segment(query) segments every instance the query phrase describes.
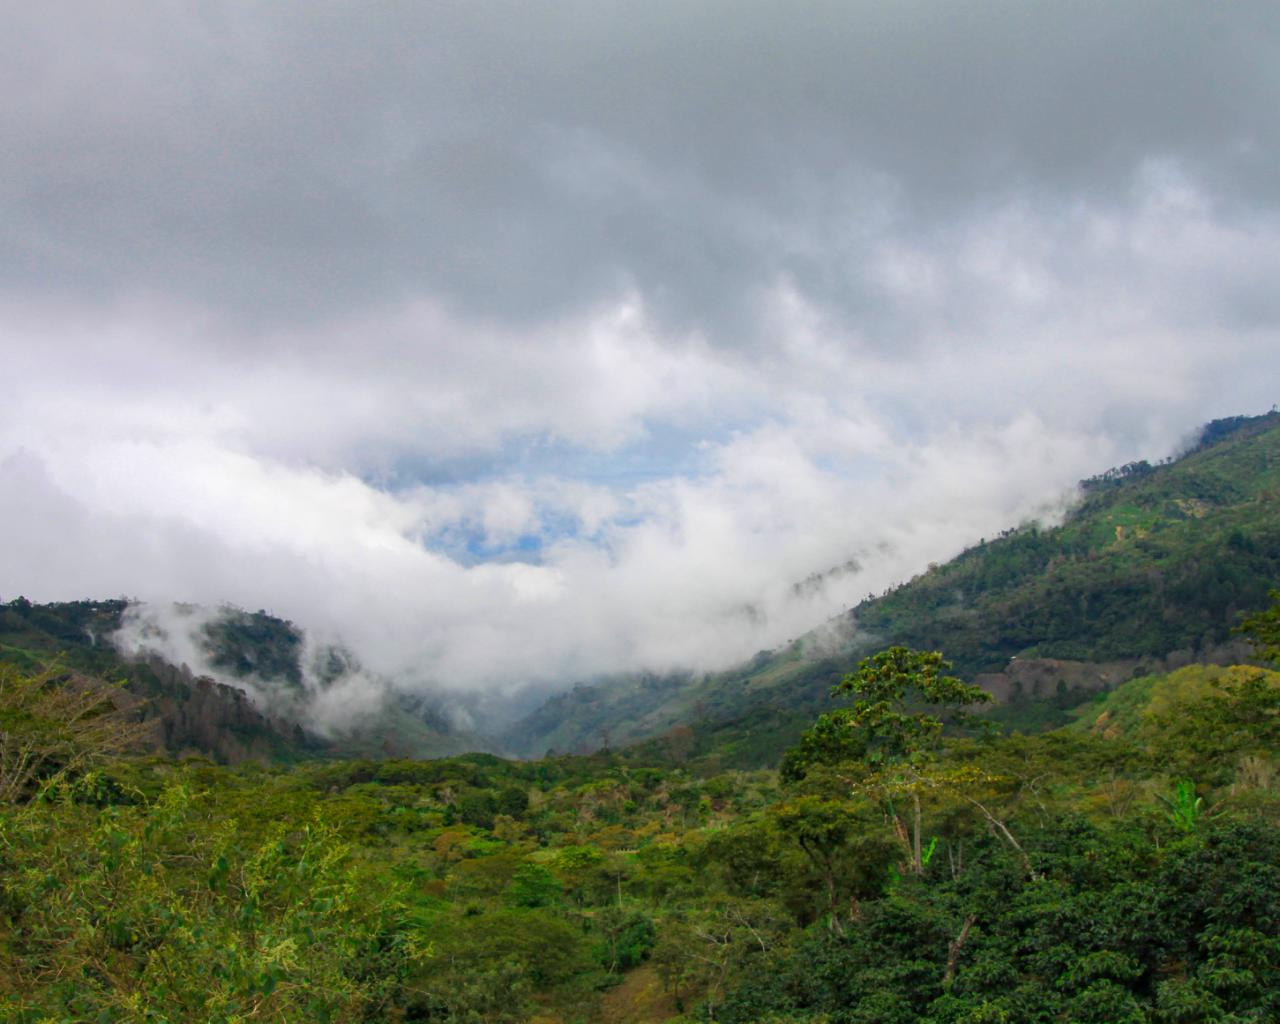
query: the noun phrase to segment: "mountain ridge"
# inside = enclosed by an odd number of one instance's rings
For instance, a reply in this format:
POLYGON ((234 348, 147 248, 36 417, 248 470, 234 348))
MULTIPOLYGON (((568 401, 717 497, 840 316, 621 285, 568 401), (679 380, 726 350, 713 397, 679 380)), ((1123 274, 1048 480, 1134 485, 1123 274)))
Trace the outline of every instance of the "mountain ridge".
MULTIPOLYGON (((638 673, 581 684, 544 702, 493 737, 455 726, 436 698, 400 694, 384 680, 381 710, 330 734, 306 721, 307 686, 324 688, 363 671, 353 654, 328 644, 309 648, 300 627, 262 611, 174 604, 172 612, 199 659, 195 669, 147 644, 147 622, 136 621, 135 658, 109 642, 122 631, 132 605, 123 599, 35 605, 21 597, 0 606, 0 659, 30 667, 50 665, 124 682, 159 724, 160 745, 171 753, 201 753, 219 760, 287 761, 315 757, 436 757, 474 751, 527 756, 631 746, 678 760, 707 756, 729 765, 751 767, 771 763, 826 704, 831 687, 873 649, 895 643, 943 651, 964 678, 983 684, 1004 701, 994 716, 1011 727, 1036 728, 1065 723, 1070 709, 1135 675, 1167 671, 1192 663, 1241 660, 1230 633, 1240 611, 1261 605, 1280 574, 1280 413, 1212 421, 1182 455, 1159 463, 1133 462, 1080 482, 1079 500, 1058 525, 1025 524, 976 543, 954 558, 857 605, 784 646, 717 673, 638 673)), ((830 571, 856 571, 852 560, 830 571)))
POLYGON ((149 735, 154 749, 176 756, 201 755, 229 765, 251 760, 266 763, 342 757, 432 757, 498 749, 494 743, 455 728, 428 699, 386 691, 376 710, 333 730, 322 728, 307 709, 319 692, 361 669, 351 653, 326 644, 311 652, 313 665, 302 664, 306 637, 297 625, 261 610, 252 613, 230 605, 210 609, 191 604, 169 605, 163 625, 138 613, 140 604, 123 599, 35 604, 21 597, 0 605, 0 659, 28 670, 48 670, 67 681, 75 676, 119 683, 117 703, 124 702, 133 716, 151 724, 149 735), (195 665, 172 653, 186 647, 195 665), (171 633, 182 633, 175 645, 171 633))
MULTIPOLYGON (((986 676, 993 685, 1014 658, 1080 663, 1126 662, 1128 673, 1161 671, 1194 661, 1232 660, 1231 629, 1241 611, 1262 604, 1280 574, 1280 413, 1232 417, 1209 422, 1181 455, 1157 463, 1133 462, 1080 482, 1079 499, 1058 526, 1024 525, 980 541, 952 559, 855 606, 795 641, 728 670, 638 687, 632 679, 580 688, 559 696, 504 734, 504 739, 528 756, 548 748, 586 752, 602 740, 656 743, 665 730, 688 729, 704 739, 694 749, 721 748, 731 764, 762 764, 777 756, 826 702, 829 688, 873 649, 895 643, 943 651, 966 680, 986 676)), ((1067 684, 1077 704, 1098 689, 1067 684)), ((1043 718, 1042 709, 1023 708, 1022 720, 1043 718)), ((1070 702, 1048 718, 1060 725, 1070 702)), ((1001 711, 1012 724, 1021 724, 1008 708, 1001 711)))

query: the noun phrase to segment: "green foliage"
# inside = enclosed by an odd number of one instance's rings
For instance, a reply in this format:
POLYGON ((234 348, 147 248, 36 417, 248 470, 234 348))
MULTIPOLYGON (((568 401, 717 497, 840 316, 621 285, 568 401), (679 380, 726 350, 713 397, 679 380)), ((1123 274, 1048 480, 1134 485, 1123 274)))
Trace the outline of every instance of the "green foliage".
POLYGON ((1161 800, 1167 808, 1167 815, 1171 823, 1181 831, 1190 833, 1196 831, 1203 813, 1203 798, 1196 795, 1194 784, 1187 780, 1181 780, 1176 784, 1172 796, 1168 797, 1161 796, 1161 800))
POLYGON ((562 892, 560 883, 548 868, 539 863, 527 863, 520 866, 515 872, 506 893, 506 898, 509 904, 515 907, 535 908, 552 906, 559 902, 562 892))
POLYGON ((204 624, 200 631, 212 665, 239 677, 252 677, 261 680, 281 680, 296 688, 301 688, 303 681, 299 659, 303 648, 303 634, 293 623, 276 618, 263 611, 251 613, 230 606, 221 608, 221 614, 204 624))
POLYGON ((800 736, 798 744, 784 753, 780 765, 780 774, 785 781, 795 782, 804 778, 814 766, 862 761, 868 754, 870 737, 868 733, 858 728, 855 720, 856 712, 851 708, 841 708, 821 714, 813 725, 800 736))
POLYGON ((1280 740, 1280 673, 1243 666, 1190 666, 1163 676, 1145 677, 1129 682, 1081 715, 1079 726, 1108 737, 1123 737, 1142 745, 1171 775, 1197 775, 1205 781, 1224 783, 1231 781, 1247 762, 1264 765, 1271 763, 1280 740))
POLYGON ((607 907, 597 912, 592 921, 593 930, 598 937, 596 955, 601 966, 611 973, 633 969, 648 959, 655 945, 656 931, 652 918, 641 911, 607 907))
POLYGON ((1237 628, 1237 632, 1247 637, 1253 645, 1258 659, 1274 663, 1280 663, 1280 590, 1271 590, 1269 596, 1272 603, 1268 608, 1244 619, 1237 628))
POLYGON ((1268 930, 1276 920, 1277 869, 1266 861, 1276 849, 1277 831, 1255 825, 1222 826, 1159 854, 1139 832, 1090 828, 1063 818, 1041 850, 1045 880, 1033 883, 1001 867, 1001 846, 977 847, 971 869, 915 884, 878 903, 865 905, 843 934, 814 931, 793 951, 784 951, 744 980, 717 1013, 717 1020, 738 1024, 786 1014, 789 1019, 901 1022, 1058 1021, 1268 1020, 1275 1013, 1276 941, 1268 930))
POLYGON ((507 786, 496 795, 495 808, 496 812, 515 818, 523 817, 529 808, 529 798, 524 788, 517 786, 507 786))
POLYGON ((205 795, 176 779, 152 803, 92 811, 73 804, 31 805, 4 818, 4 862, 0 899, 14 928, 1 954, 15 992, 8 1020, 60 1019, 118 1021, 169 1019, 358 1020, 396 994, 411 971, 431 954, 430 938, 413 923, 399 889, 382 885, 375 896, 347 846, 325 826, 273 827, 247 843, 226 825, 205 795))
POLYGON ((858 671, 845 677, 833 692, 838 695, 848 694, 854 697, 850 726, 867 736, 867 762, 876 765, 902 760, 914 761, 934 755, 941 741, 944 714, 957 721, 964 720, 966 707, 991 701, 991 696, 978 687, 967 685, 947 673, 953 667, 936 651, 912 651, 902 647, 893 647, 859 663, 858 671), (933 712, 912 710, 922 704, 933 712))
MULTIPOLYGON (((787 786, 772 771, 700 773, 623 754, 517 763, 481 754, 436 761, 318 762, 271 768, 128 758, 101 749, 79 770, 41 774, 47 784, 0 808, 0 1023, 60 1022, 269 1021, 607 1022, 621 1019, 894 1024, 1273 1021, 1280 1018, 1280 806, 1276 675, 1254 667, 1202 668, 1134 681, 1099 702, 1074 727, 1042 735, 972 738, 960 727, 975 695, 938 655, 894 649, 869 659, 837 689, 851 703, 802 749, 787 786)), ((10 736, 37 740, 54 720, 21 713, 3 719, 10 736)))
MULTIPOLYGON (((290 770, 227 769, 203 763, 107 761, 50 800, 10 807, 0 824, 0 1020, 422 1020, 492 1022, 606 1019, 600 993, 625 974, 649 978, 670 1012, 701 1012, 723 1021, 1198 1021, 1274 1019, 1280 896, 1280 808, 1269 781, 1254 789, 1237 777, 1203 799, 1222 806, 1212 817, 1193 810, 1198 793, 1171 798, 1190 830, 1156 812, 1151 795, 1170 792, 1157 766, 1116 738, 1080 732, 939 744, 936 730, 874 716, 894 729, 873 744, 886 754, 867 786, 910 768, 927 827, 918 871, 893 871, 904 863, 874 793, 831 792, 819 768, 780 800, 771 774, 725 773, 703 781, 677 770, 573 759, 521 764, 494 759, 305 765, 290 770), (521 820, 495 814, 492 829, 446 818, 468 792, 505 801, 514 790, 528 799, 521 820), (1148 788, 1126 801, 1114 792, 1117 777, 1148 788), (1018 837, 1022 851, 1008 843, 971 798, 1018 837)), ((1221 693, 1177 706, 1193 720, 1221 693)), ((928 705, 890 702, 897 715, 928 714, 928 705)), ((857 698, 893 697, 891 683, 857 698)))
POLYGON ((871 769, 901 761, 921 765, 934 757, 941 743, 944 718, 960 724, 968 718, 966 707, 991 701, 989 693, 947 674, 952 667, 937 651, 913 651, 903 647, 893 647, 862 660, 856 673, 847 674, 832 690, 834 696, 852 696, 853 706, 820 716, 814 727, 802 736, 800 745, 783 756, 782 777, 798 781, 813 765, 861 762, 871 769))
POLYGON ((141 729, 114 705, 112 688, 90 679, 67 679, 50 670, 27 675, 12 664, 0 664, 0 806, 26 801, 40 792, 49 793, 61 784, 74 784, 82 774, 104 758, 127 750, 140 739, 141 729))

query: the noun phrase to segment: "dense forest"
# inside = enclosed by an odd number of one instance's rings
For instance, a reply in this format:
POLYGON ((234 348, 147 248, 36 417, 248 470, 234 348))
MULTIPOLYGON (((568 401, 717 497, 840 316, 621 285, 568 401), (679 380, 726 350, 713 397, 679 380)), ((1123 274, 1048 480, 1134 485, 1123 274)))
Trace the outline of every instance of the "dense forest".
POLYGON ((956 558, 857 604, 842 616, 774 651, 762 651, 748 663, 702 677, 636 677, 584 686, 554 699, 507 732, 511 747, 526 754, 595 748, 606 731, 615 743, 641 741, 683 726, 694 732, 694 754, 743 768, 775 763, 823 706, 829 690, 867 654, 895 644, 944 651, 965 680, 1005 672, 1012 659, 1077 662, 1076 671, 1051 672, 1049 697, 1002 707, 998 714, 1021 729, 1065 724, 1069 712, 1103 684, 1196 661, 1234 661, 1231 630, 1244 610, 1265 605, 1268 590, 1280 577, 1280 412, 1212 421, 1179 457, 1154 465, 1138 462, 1081 482, 1075 501, 1058 524, 1024 523, 976 543, 956 558), (1106 681, 1086 669, 1109 662, 1106 681))
MULTIPOLYGON (((1273 1021, 1280 1012, 1280 675, 1262 668, 1193 666, 1165 676, 1137 678, 1088 705, 1071 726, 1045 733, 1000 735, 970 714, 987 696, 953 676, 939 655, 894 648, 866 660, 837 687, 836 701, 775 770, 703 774, 633 754, 513 762, 482 754, 435 761, 315 762, 271 768, 127 756, 131 725, 100 688, 67 686, 9 665, 0 670, 0 1019, 7 1021, 537 1021, 1146 1022, 1273 1021)), ((1265 660, 1280 657, 1280 594, 1275 606, 1243 623, 1265 660)))
MULTIPOLYGON (((358 756, 258 707, 241 692, 152 657, 125 659, 104 638, 119 626, 125 602, 0 605, 0 1023, 390 1021, 557 1024, 1106 1022, 1272 1022, 1280 1016, 1280 616, 1280 536, 1276 534, 1277 418, 1214 424, 1186 457, 1157 467, 1139 463, 1085 482, 1080 505, 1059 527, 1015 529, 853 611, 876 645, 810 658, 799 644, 711 680, 647 679, 642 692, 671 708, 745 688, 752 699, 701 708, 614 749, 520 761, 477 752, 432 760, 358 756)), ((298 630, 261 612, 216 619, 205 635, 210 658, 230 675, 267 672, 296 687, 298 630)), ((637 706, 634 694, 619 703, 593 696, 599 715, 637 706)), ((574 714, 582 695, 548 705, 574 714)))

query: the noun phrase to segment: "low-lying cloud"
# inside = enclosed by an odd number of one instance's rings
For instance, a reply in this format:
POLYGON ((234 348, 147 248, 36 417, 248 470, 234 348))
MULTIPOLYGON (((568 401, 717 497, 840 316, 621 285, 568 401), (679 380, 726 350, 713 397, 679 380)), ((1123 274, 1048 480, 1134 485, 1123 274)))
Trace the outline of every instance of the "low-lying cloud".
POLYGON ((290 12, 252 2, 220 14, 181 4, 127 22, 102 9, 32 8, 15 21, 0 81, 6 245, 0 252, 0 343, 8 387, 0 413, 0 596, 43 600, 114 596, 266 609, 350 646, 370 675, 405 690, 499 695, 622 671, 714 668, 787 640, 855 602, 1021 520, 1059 510, 1076 480, 1127 460, 1169 454, 1205 419, 1270 408, 1280 370, 1280 199, 1271 170, 1280 154, 1272 58, 1279 35, 1270 5, 990 5, 940 12, 935 5, 821 4, 804 15, 782 5, 570 4, 554 11, 438 5, 415 12, 290 12), (854 559, 861 568, 794 585, 854 559))
POLYGON ((279 721, 304 724, 311 732, 327 738, 342 735, 363 727, 376 727, 379 716, 394 694, 389 681, 368 672, 348 651, 325 642, 319 630, 303 631, 296 654, 298 675, 296 680, 260 670, 232 672, 217 661, 210 628, 244 612, 233 608, 180 603, 135 601, 126 608, 119 629, 107 639, 127 658, 144 658, 155 654, 174 666, 183 666, 197 676, 208 677, 244 691, 262 713, 279 721))

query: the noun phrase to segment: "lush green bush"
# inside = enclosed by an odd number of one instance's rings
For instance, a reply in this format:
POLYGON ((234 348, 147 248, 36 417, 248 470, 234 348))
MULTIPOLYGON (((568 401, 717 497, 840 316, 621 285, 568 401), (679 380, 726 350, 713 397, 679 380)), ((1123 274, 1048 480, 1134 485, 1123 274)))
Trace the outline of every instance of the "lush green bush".
MULTIPOLYGON (((518 763, 480 755, 432 762, 307 763, 291 768, 221 767, 202 760, 124 759, 104 749, 57 764, 0 809, 0 1022, 314 1021, 585 1022, 618 1019, 620 998, 641 999, 645 1018, 753 1022, 1143 1022, 1147 1024, 1280 1020, 1280 770, 1273 735, 1279 689, 1256 668, 1137 679, 1067 730, 987 739, 949 733, 908 690, 854 695, 883 706, 825 720, 833 729, 877 731, 804 744, 784 786, 774 772, 719 772, 704 778, 682 768, 614 756, 518 763)), ((29 727, 13 714, 3 720, 14 735, 29 727)))

